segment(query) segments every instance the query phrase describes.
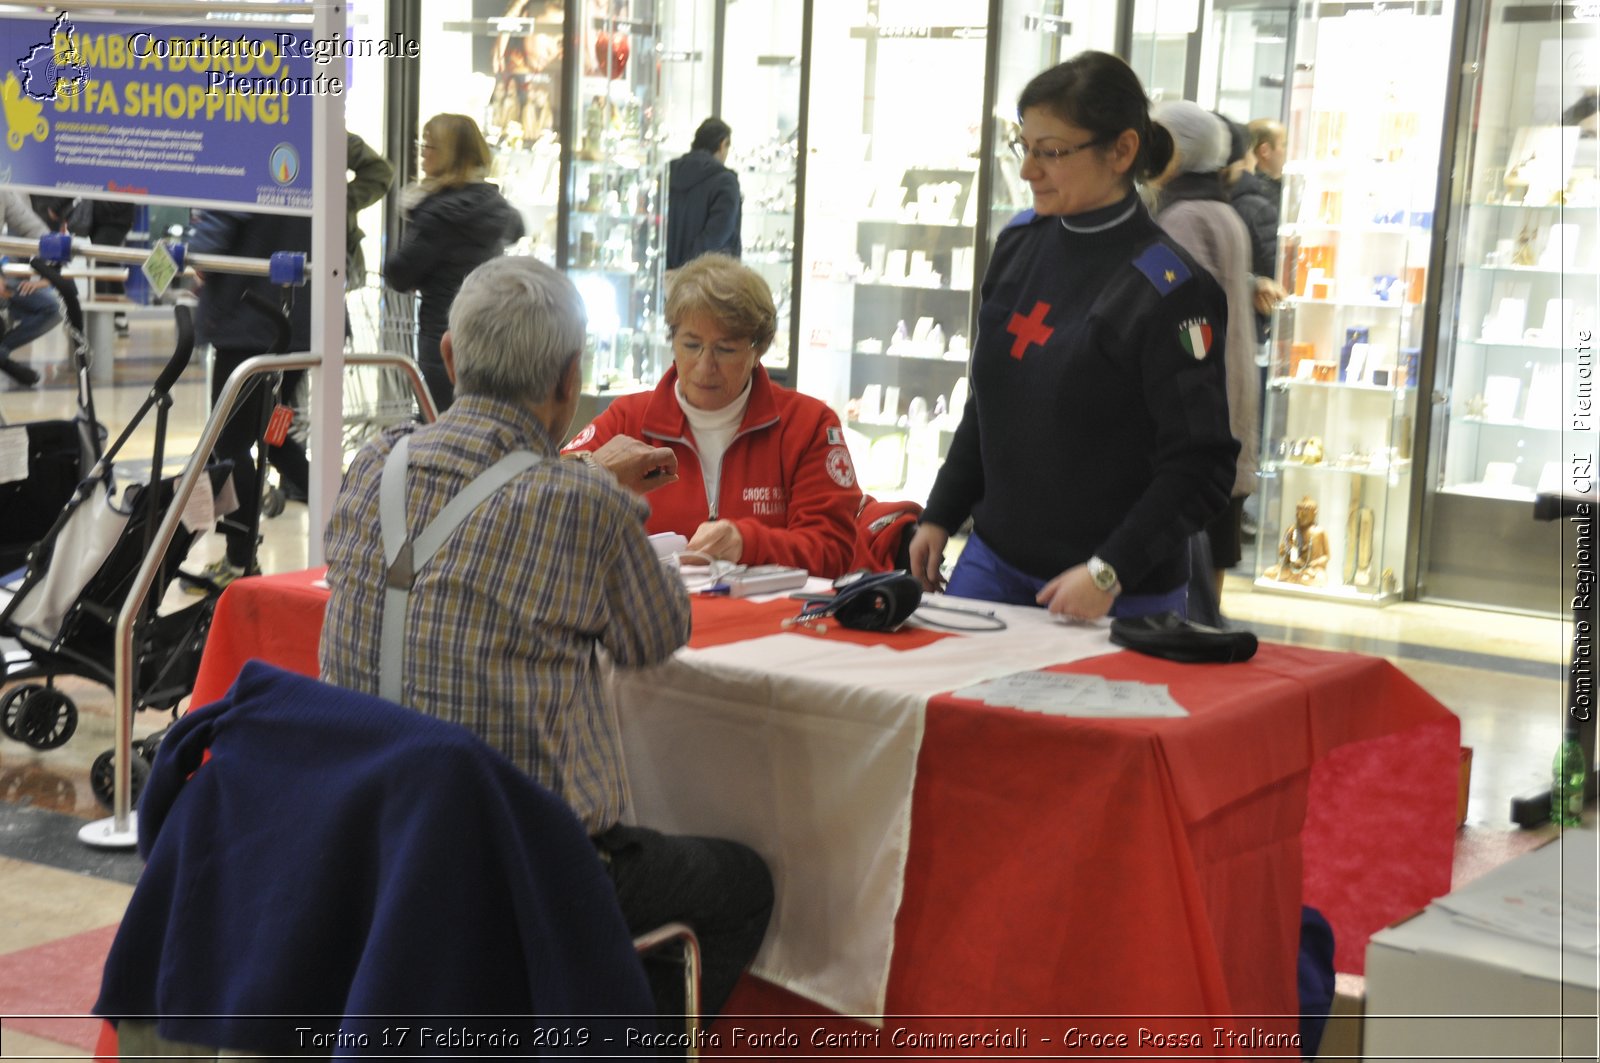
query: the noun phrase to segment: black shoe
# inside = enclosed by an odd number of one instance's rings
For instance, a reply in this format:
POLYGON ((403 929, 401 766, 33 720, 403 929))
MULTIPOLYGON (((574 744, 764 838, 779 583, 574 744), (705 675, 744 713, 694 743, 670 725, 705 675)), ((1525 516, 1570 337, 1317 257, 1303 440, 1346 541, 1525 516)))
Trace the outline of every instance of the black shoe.
POLYGON ((286 501, 292 503, 308 503, 308 497, 306 489, 290 482, 284 480, 282 490, 286 501))
POLYGON ((268 519, 276 518, 284 512, 286 502, 284 492, 278 487, 269 485, 264 492, 260 511, 262 516, 268 519))
POLYGON ((33 388, 39 383, 40 377, 38 373, 30 367, 17 362, 7 357, 0 357, 0 372, 4 372, 8 376, 22 388, 33 388))

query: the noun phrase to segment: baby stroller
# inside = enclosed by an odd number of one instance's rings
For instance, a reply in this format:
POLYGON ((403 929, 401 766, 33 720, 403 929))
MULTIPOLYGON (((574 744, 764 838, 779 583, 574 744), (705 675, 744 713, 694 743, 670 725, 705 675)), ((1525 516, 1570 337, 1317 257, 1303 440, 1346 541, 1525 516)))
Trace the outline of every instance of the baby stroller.
MULTIPOLYGON (((175 307, 178 336, 175 352, 126 428, 76 488, 70 500, 29 553, 26 572, 0 589, 0 634, 14 639, 29 653, 27 662, 9 662, 0 680, 43 679, 43 683, 23 683, 0 695, 0 732, 41 751, 60 747, 75 733, 78 717, 76 704, 53 684, 58 675, 79 675, 110 687, 114 685, 114 634, 119 613, 172 500, 176 478, 162 475, 170 389, 186 367, 194 344, 189 308, 175 307), (113 475, 113 460, 152 407, 157 411, 150 477, 121 486, 113 475)), ((220 587, 211 586, 200 600, 174 613, 158 614, 156 595, 135 623, 134 708, 172 709, 190 692, 220 587)), ((164 588, 179 575, 178 568, 197 534, 210 523, 205 514, 183 528, 161 557, 156 586, 164 588)), ((91 774, 91 789, 105 802, 111 797, 111 755, 98 757, 91 774)), ((156 734, 136 745, 135 793, 147 772, 160 736, 156 734)), ((213 495, 227 484, 229 468, 215 465, 209 471, 213 495)))
POLYGON ((83 320, 75 289, 40 259, 33 266, 59 293, 67 314, 64 328, 72 348, 77 382, 78 415, 70 420, 44 421, 8 427, 0 416, 0 432, 26 434, 27 470, 26 478, 0 484, 0 577, 17 569, 26 563, 27 554, 48 530, 90 468, 100 459, 107 434, 96 420, 91 383, 91 353, 83 331, 83 320))

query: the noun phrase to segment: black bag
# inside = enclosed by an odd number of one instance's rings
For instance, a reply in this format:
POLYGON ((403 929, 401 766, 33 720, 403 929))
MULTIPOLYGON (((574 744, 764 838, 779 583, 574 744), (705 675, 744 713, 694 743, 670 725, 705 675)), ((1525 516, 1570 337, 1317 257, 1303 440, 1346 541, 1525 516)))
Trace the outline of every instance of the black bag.
POLYGON ((863 575, 840 587, 832 597, 809 605, 794 619, 798 622, 807 622, 831 616, 844 626, 858 630, 891 631, 898 629, 920 604, 923 589, 917 581, 907 570, 896 570, 884 573, 863 575))
POLYGON ((1257 637, 1252 632, 1224 630, 1192 622, 1172 611, 1138 618, 1118 618, 1111 624, 1110 639, 1115 644, 1148 655, 1184 663, 1230 663, 1246 661, 1254 655, 1258 647, 1257 637))

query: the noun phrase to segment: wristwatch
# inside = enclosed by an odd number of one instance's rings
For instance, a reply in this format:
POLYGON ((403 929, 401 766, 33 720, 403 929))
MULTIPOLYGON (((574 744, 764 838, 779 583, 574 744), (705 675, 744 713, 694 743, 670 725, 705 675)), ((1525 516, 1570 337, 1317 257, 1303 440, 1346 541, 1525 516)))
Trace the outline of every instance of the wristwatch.
POLYGON ((1090 577, 1097 589, 1115 596, 1120 593, 1120 586, 1115 568, 1097 556, 1091 556, 1087 562, 1087 570, 1090 577))

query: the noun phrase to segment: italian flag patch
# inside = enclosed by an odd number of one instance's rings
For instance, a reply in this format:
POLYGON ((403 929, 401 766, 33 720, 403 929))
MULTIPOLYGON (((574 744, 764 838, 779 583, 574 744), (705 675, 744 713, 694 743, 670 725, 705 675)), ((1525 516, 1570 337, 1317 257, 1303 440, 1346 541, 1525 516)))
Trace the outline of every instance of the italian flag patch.
POLYGON ((1184 349, 1197 360, 1202 360, 1207 357, 1212 347, 1213 339, 1213 329, 1209 321, 1202 318, 1190 318, 1179 325, 1179 340, 1184 349))

